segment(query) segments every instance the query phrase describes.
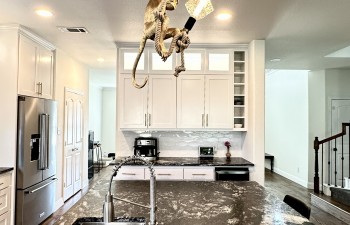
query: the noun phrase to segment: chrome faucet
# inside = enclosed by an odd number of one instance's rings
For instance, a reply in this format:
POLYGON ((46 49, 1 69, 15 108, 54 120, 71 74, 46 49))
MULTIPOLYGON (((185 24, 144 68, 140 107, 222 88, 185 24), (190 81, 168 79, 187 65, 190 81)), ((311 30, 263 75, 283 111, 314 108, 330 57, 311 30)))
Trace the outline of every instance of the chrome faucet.
POLYGON ((150 225, 156 225, 156 207, 155 182, 156 178, 154 174, 154 170, 151 163, 140 156, 131 156, 119 162, 119 165, 115 166, 114 171, 111 177, 109 185, 109 190, 105 197, 105 201, 103 207, 103 221, 106 222, 113 222, 114 218, 114 210, 113 199, 131 204, 142 207, 150 209, 150 225), (111 187, 113 179, 117 174, 119 169, 124 165, 129 162, 136 162, 136 161, 142 163, 148 167, 150 171, 150 205, 148 206, 136 203, 126 200, 115 197, 111 194, 111 187))

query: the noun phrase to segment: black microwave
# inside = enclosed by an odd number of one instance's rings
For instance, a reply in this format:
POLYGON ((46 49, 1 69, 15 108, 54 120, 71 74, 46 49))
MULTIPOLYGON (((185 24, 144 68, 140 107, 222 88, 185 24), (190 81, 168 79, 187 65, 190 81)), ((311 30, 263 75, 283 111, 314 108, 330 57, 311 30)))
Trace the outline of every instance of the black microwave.
POLYGON ((214 157, 214 147, 210 147, 200 146, 198 148, 199 153, 199 157, 207 158, 214 157))

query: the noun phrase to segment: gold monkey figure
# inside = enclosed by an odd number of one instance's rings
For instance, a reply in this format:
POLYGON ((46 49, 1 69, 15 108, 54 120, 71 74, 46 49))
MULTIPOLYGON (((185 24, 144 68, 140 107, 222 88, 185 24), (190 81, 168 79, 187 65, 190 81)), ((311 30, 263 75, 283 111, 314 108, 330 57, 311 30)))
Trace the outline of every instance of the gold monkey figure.
POLYGON ((145 10, 144 19, 144 24, 143 35, 140 42, 139 51, 134 63, 132 73, 132 82, 135 87, 140 89, 144 87, 148 81, 148 77, 144 80, 143 84, 137 84, 135 77, 136 69, 140 58, 144 50, 146 43, 148 39, 155 41, 155 47, 158 53, 164 61, 169 57, 172 52, 172 49, 168 51, 164 44, 164 40, 169 38, 180 37, 182 31, 178 28, 168 28, 169 18, 166 14, 166 10, 175 10, 178 4, 178 0, 149 0, 145 10))

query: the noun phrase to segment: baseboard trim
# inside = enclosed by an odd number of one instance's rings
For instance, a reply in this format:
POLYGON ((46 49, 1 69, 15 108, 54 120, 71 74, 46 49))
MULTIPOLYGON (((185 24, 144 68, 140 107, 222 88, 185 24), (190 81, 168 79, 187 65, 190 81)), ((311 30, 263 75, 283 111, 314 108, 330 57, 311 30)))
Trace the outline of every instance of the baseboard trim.
POLYGON ((274 172, 296 183, 297 183, 302 186, 306 188, 308 188, 308 181, 303 180, 295 176, 290 174, 283 171, 278 168, 274 168, 274 172))

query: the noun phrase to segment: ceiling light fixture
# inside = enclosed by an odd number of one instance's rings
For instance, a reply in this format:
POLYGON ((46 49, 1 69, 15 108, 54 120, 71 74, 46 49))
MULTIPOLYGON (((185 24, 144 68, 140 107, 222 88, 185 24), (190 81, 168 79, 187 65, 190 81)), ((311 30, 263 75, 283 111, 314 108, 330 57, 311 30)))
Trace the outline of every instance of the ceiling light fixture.
POLYGON ((44 17, 52 17, 53 15, 53 13, 51 11, 42 9, 39 9, 35 11, 37 15, 44 17))
POLYGON ((97 58, 97 61, 100 62, 104 62, 105 61, 104 58, 100 57, 101 58, 97 58))
POLYGON ((229 13, 221 13, 216 16, 217 19, 223 21, 228 20, 233 16, 229 13))

